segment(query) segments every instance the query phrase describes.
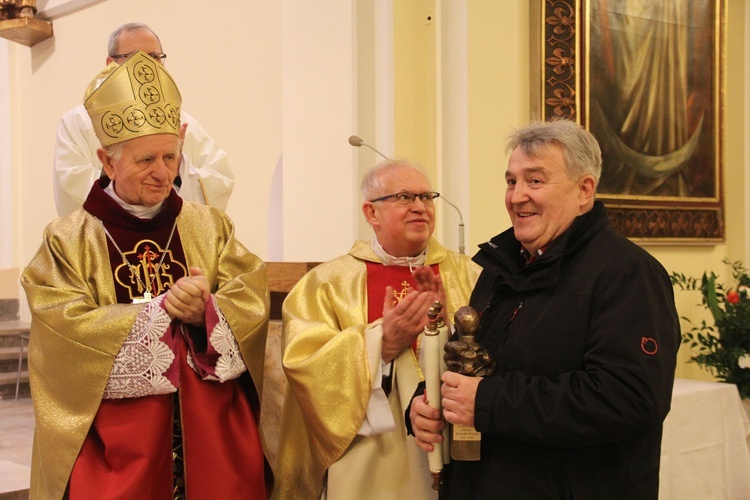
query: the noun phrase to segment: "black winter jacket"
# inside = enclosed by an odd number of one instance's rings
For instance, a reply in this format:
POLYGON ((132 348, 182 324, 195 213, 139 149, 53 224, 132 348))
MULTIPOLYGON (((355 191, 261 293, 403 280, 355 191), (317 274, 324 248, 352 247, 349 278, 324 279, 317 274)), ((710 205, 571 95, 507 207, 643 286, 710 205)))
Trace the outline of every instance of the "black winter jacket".
POLYGON ((554 240, 539 259, 524 267, 520 263, 520 244, 514 237, 512 228, 482 245, 474 260, 484 267, 470 302, 482 314, 477 340, 492 352, 497 364, 496 373, 479 383, 475 407, 475 426, 482 434, 481 462, 454 462, 450 468, 450 481, 441 498, 502 499, 657 499, 662 423, 669 411, 680 332, 672 288, 667 272, 651 255, 613 230, 600 201, 591 212, 578 217, 566 232, 554 240))

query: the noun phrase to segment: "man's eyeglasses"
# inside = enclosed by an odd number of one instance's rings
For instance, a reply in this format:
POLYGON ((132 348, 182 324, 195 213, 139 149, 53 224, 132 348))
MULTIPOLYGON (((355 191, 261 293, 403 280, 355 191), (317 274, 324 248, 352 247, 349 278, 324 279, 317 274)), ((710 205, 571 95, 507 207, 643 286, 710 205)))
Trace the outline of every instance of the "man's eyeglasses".
POLYGON ((420 194, 408 192, 402 192, 400 193, 387 195, 371 200, 371 202, 386 201, 392 200, 404 206, 410 206, 418 197, 424 205, 429 206, 434 205, 434 200, 441 195, 437 192, 425 192, 420 194))
MULTIPOLYGON (((151 57, 158 61, 162 61, 167 58, 166 54, 159 52, 153 52, 148 54, 151 57)), ((112 55, 109 57, 115 60, 126 59, 136 52, 131 52, 129 53, 120 54, 112 55)))

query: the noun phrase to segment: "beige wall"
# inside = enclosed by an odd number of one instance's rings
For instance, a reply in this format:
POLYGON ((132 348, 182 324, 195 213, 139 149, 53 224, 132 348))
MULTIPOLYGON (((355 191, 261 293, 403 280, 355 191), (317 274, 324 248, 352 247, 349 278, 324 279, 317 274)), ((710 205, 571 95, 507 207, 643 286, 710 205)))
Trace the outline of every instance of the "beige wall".
POLYGON ((18 299, 18 288, 17 284, 19 279, 19 270, 15 268, 11 269, 0 269, 0 299, 18 299))
POLYGON ((519 1, 510 3, 469 1, 469 41, 470 171, 472 228, 469 248, 475 249, 477 245, 508 228, 511 224, 504 205, 505 182, 504 173, 507 161, 504 152, 504 140, 513 128, 527 123, 530 118, 530 91, 528 83, 529 60, 529 1, 519 1))

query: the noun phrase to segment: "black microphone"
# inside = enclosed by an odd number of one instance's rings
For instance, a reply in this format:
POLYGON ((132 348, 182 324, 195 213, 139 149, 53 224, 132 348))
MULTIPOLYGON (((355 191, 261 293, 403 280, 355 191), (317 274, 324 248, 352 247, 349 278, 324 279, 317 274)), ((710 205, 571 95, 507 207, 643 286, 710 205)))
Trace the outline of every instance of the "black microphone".
MULTIPOLYGON (((441 194, 440 198, 457 211, 459 218, 459 253, 465 254, 465 245, 464 222, 460 209, 455 205, 443 196, 441 194)), ((349 144, 355 147, 367 146, 367 147, 385 159, 389 159, 388 157, 373 147, 366 143, 358 135, 351 135, 348 140, 349 144)))

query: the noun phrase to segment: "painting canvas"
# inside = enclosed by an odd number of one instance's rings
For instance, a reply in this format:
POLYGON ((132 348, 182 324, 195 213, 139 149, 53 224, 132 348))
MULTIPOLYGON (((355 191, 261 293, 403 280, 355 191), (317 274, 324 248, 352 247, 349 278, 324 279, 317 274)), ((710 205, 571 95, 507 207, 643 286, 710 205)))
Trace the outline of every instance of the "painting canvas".
POLYGON ((590 130, 600 143, 603 155, 603 171, 597 198, 604 200, 613 223, 618 230, 632 239, 649 241, 718 242, 724 239, 722 192, 721 122, 722 118, 723 0, 678 0, 667 2, 648 0, 537 0, 532 11, 532 86, 538 93, 533 98, 535 117, 546 120, 563 118, 576 120, 590 130))

